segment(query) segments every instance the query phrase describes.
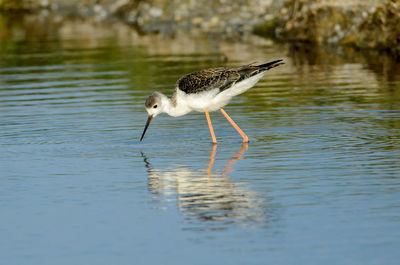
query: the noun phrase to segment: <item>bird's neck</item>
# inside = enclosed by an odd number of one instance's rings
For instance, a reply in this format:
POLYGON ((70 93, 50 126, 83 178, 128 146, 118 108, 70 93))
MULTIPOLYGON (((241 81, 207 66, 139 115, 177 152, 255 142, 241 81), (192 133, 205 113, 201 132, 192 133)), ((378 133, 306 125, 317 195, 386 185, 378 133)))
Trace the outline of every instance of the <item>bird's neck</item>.
POLYGON ((169 115, 175 117, 184 115, 190 112, 191 110, 186 104, 175 95, 171 99, 164 95, 162 99, 164 108, 163 111, 169 115))

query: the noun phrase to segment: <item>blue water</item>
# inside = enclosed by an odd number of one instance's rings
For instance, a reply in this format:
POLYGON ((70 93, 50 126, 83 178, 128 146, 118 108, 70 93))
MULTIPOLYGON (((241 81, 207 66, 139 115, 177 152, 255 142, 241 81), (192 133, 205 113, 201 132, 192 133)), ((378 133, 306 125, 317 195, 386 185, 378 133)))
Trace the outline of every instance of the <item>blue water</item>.
POLYGON ((164 48, 162 37, 155 37, 156 43, 137 39, 128 42, 113 38, 97 36, 91 45, 87 45, 87 35, 74 35, 59 39, 27 39, 9 38, 0 48, 0 264, 318 264, 398 264, 400 244, 400 81, 399 64, 389 57, 379 57, 373 64, 360 55, 349 58, 320 51, 317 55, 275 46, 263 48, 251 43, 234 44, 206 39, 193 40, 194 51, 186 42, 171 39, 164 48), (251 90, 233 100, 225 109, 251 139, 249 145, 242 145, 241 138, 220 113, 210 113, 219 143, 214 150, 203 113, 194 113, 177 118, 162 115, 154 119, 143 142, 138 142, 147 117, 144 107, 145 98, 154 90, 171 93, 176 80, 183 74, 203 68, 272 60, 282 57, 287 64, 274 69, 251 90))

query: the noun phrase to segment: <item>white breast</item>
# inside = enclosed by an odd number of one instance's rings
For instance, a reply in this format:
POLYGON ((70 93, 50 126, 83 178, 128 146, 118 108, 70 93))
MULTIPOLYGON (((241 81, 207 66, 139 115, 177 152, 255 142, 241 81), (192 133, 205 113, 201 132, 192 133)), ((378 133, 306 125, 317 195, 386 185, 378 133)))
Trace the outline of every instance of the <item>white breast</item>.
POLYGON ((208 91, 192 94, 185 94, 182 98, 185 103, 186 104, 193 110, 201 112, 203 112, 206 110, 213 111, 217 110, 228 103, 230 99, 221 101, 222 100, 215 100, 217 99, 217 95, 219 91, 218 89, 214 89, 208 91))

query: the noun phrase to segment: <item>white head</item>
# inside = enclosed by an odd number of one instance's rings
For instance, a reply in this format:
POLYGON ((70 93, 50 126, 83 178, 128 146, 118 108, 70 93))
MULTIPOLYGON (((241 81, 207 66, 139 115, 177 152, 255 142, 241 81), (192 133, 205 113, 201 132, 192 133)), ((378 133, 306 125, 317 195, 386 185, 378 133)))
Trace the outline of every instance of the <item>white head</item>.
POLYGON ((147 129, 150 124, 151 120, 156 116, 162 112, 165 112, 165 109, 167 104, 168 98, 164 95, 163 94, 158 92, 154 92, 151 96, 148 97, 145 103, 145 107, 148 114, 149 115, 142 135, 140 140, 141 142, 143 138, 147 129))

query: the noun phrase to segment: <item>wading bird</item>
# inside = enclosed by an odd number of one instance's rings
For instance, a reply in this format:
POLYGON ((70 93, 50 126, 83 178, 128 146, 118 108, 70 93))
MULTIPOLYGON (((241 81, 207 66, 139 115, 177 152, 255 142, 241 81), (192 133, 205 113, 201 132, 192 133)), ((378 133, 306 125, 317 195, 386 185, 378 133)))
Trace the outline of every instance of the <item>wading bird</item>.
POLYGON ((175 117, 184 115, 192 111, 204 112, 207 120, 213 143, 217 143, 209 115, 209 111, 214 111, 220 109, 221 112, 242 137, 244 143, 248 142, 248 137, 235 123, 222 108, 229 103, 231 99, 235 96, 245 92, 256 84, 264 75, 268 70, 283 64, 282 60, 276 60, 264 64, 258 65, 250 64, 235 68, 225 68, 225 67, 206 69, 188 74, 180 78, 176 83, 175 90, 171 99, 159 92, 155 92, 146 99, 145 106, 146 110, 149 115, 143 132, 140 140, 141 142, 151 121, 154 117, 163 112, 175 117))

